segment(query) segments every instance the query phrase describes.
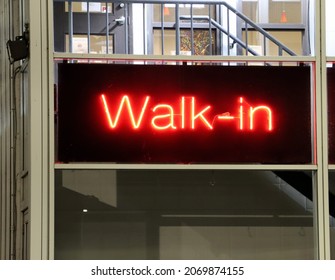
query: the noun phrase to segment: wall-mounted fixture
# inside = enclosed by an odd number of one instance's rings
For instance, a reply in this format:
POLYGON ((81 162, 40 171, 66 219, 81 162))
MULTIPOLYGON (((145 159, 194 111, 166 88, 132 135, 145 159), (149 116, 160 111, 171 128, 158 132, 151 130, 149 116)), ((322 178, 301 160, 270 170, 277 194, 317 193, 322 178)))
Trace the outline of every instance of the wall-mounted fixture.
POLYGON ((8 40, 6 46, 7 46, 7 50, 10 62, 12 64, 16 61, 23 60, 21 59, 26 59, 29 55, 29 25, 25 23, 25 29, 22 35, 23 36, 16 36, 14 41, 10 40, 8 40))

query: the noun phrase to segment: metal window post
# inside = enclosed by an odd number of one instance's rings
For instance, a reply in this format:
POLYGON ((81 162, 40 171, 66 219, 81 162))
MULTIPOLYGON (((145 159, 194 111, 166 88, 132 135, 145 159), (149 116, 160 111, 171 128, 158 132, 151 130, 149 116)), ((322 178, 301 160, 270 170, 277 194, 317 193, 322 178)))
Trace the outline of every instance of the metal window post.
POLYGON ((72 1, 68 1, 68 21, 69 39, 69 52, 72 53, 73 51, 73 16, 72 1))
POLYGON ((318 258, 323 260, 330 259, 330 236, 329 213, 329 195, 328 164, 328 124, 327 89, 326 55, 325 20, 325 1, 316 1, 315 5, 315 21, 316 30, 321 30, 321 32, 316 32, 315 37, 316 47, 315 82, 316 94, 315 92, 316 122, 316 134, 317 138, 315 143, 317 150, 317 159, 319 167, 315 177, 316 183, 314 189, 314 207, 316 215, 315 216, 315 232, 317 255, 318 258))
POLYGON ((176 37, 176 55, 179 55, 180 53, 180 18, 179 13, 180 15, 179 8, 179 4, 176 4, 175 7, 175 21, 176 37))

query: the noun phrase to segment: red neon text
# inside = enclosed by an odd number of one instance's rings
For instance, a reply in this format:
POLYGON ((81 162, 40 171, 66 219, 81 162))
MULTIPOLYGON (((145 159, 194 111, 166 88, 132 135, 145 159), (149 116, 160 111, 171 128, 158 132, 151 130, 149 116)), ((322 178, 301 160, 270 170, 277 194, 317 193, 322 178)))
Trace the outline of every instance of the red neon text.
POLYGON ((238 97, 238 108, 235 115, 230 114, 230 112, 215 115, 211 114, 212 109, 212 105, 200 105, 195 97, 188 97, 182 96, 179 101, 179 106, 173 106, 169 104, 160 103, 149 106, 151 102, 150 96, 146 96, 141 102, 137 100, 132 102, 127 95, 123 95, 117 102, 118 106, 112 108, 117 108, 112 116, 110 102, 106 96, 102 93, 101 99, 105 114, 108 124, 111 129, 116 129, 119 125, 121 118, 128 118, 130 127, 136 130, 140 128, 143 124, 143 119, 147 119, 148 116, 151 120, 150 125, 154 130, 167 130, 188 129, 195 130, 200 127, 211 130, 220 123, 236 121, 238 129, 242 131, 247 130, 252 131, 259 126, 266 131, 273 131, 273 114, 270 107, 262 104, 255 107, 251 106, 245 101, 243 97, 238 97), (134 109, 140 106, 140 110, 135 114, 134 109))

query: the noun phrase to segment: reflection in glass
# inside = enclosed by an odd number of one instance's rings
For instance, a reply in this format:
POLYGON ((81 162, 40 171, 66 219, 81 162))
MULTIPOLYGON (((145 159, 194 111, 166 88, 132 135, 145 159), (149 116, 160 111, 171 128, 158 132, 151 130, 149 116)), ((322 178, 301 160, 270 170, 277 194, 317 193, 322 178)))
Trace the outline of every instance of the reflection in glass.
MULTIPOLYGON (((88 9, 90 13, 106 13, 106 2, 89 2, 89 4, 86 0, 85 2, 72 2, 72 12, 79 13, 87 13, 88 9)), ((112 12, 113 3, 107 3, 108 10, 108 14, 112 12)), ((67 12, 69 11, 69 7, 68 2, 65 2, 65 12, 67 12)))
MULTIPOLYGON (((215 33, 216 32, 212 31, 212 36, 209 36, 209 31, 207 30, 195 30, 193 33, 193 54, 196 55, 209 55, 212 53, 211 52, 215 54, 216 53, 215 48, 215 33), (212 42, 209 42, 211 38, 212 42)), ((191 54, 192 50, 192 34, 191 30, 182 30, 181 33, 181 39, 180 43, 181 51, 182 52, 186 54, 191 54)))
POLYGON ((164 30, 164 44, 162 47, 162 33, 160 29, 155 29, 154 32, 154 54, 157 55, 161 54, 168 55, 175 55, 176 53, 176 44, 175 42, 176 38, 176 34, 175 30, 164 30))
POLYGON ((293 1, 289 0, 269 0, 265 1, 253 0, 242 0, 242 12, 249 18, 253 21, 257 23, 268 23, 291 24, 298 24, 302 23, 302 1, 296 0, 293 1))
POLYGON ((201 170, 65 170, 56 172, 55 231, 55 259, 313 259, 313 227, 312 174, 307 172, 233 171, 201 170))
MULTIPOLYGON (((199 30, 193 30, 193 49, 194 55, 208 55, 216 53, 215 42, 215 33, 213 30, 211 35, 212 42, 212 46, 210 46, 210 38, 208 30, 199 30)), ((192 55, 192 37, 191 30, 187 29, 180 30, 180 55, 192 55)), ((175 55, 176 46, 175 42, 176 32, 173 30, 164 30, 164 54, 171 55, 175 55)), ((160 29, 154 30, 154 54, 162 54, 162 33, 160 29)))
MULTIPOLYGON (((216 18, 215 11, 215 5, 210 5, 198 4, 192 4, 194 5, 186 4, 179 4, 179 11, 180 15, 188 16, 191 15, 191 11, 192 9, 193 16, 206 15, 208 16, 210 11, 210 13, 212 18, 214 19, 216 18)), ((175 16, 176 6, 175 4, 164 4, 163 7, 163 16, 164 22, 175 22, 176 18, 175 16)), ((161 20, 162 10, 162 6, 159 4, 155 4, 154 7, 154 22, 160 22, 161 20)))
MULTIPOLYGON (((267 39, 264 47, 264 36, 258 32, 252 31, 248 31, 248 46, 259 54, 261 55, 278 56, 279 54, 279 49, 277 45, 267 39)), ((280 42, 291 50, 298 55, 302 55, 303 51, 302 38, 302 33, 299 31, 286 31, 270 31, 269 33, 273 36, 280 42)), ((246 41, 246 35, 244 30, 243 35, 243 40, 246 41)), ((286 56, 288 55, 284 50, 282 56, 286 56)), ((245 50, 243 50, 243 54, 245 54, 245 50)))
POLYGON ((259 22, 259 5, 258 1, 253 0, 253 1, 242 0, 242 13, 250 19, 255 22, 259 22))
POLYGON ((280 23, 284 24, 293 23, 302 23, 302 14, 301 1, 297 0, 298 1, 292 1, 282 0, 284 1, 276 0, 270 0, 269 5, 269 23, 280 23))
MULTIPOLYGON (((102 54, 106 54, 107 47, 106 46, 106 36, 102 35, 90 35, 90 53, 102 54)), ((88 36, 86 35, 73 35, 72 42, 72 53, 88 53, 88 36)), ((113 53, 113 35, 111 34, 108 39, 108 53, 113 53)), ((66 35, 66 50, 68 53, 69 49, 68 50, 69 43, 69 35, 66 35)))

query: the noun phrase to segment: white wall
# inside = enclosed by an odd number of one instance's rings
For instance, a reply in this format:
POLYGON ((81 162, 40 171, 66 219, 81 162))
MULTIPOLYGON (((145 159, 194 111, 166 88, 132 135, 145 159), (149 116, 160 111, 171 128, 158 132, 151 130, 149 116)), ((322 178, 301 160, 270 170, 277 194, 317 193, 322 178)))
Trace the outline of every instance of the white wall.
POLYGON ((133 4, 132 7, 132 19, 133 39, 133 54, 144 54, 144 46, 143 27, 144 22, 143 19, 143 5, 141 4, 133 4))

